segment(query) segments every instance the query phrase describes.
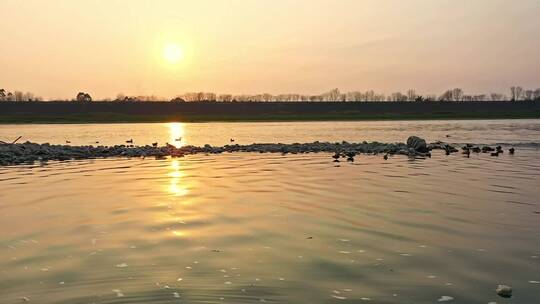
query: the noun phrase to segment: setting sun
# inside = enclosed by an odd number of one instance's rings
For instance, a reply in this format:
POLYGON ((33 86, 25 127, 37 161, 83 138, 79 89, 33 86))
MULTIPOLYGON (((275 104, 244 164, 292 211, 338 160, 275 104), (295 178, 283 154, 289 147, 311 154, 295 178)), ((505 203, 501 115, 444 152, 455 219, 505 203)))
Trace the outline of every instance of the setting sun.
POLYGON ((184 55, 184 54, 183 50, 181 46, 175 43, 168 43, 164 48, 163 52, 163 56, 166 62, 170 64, 175 64, 179 62, 183 59, 184 55))

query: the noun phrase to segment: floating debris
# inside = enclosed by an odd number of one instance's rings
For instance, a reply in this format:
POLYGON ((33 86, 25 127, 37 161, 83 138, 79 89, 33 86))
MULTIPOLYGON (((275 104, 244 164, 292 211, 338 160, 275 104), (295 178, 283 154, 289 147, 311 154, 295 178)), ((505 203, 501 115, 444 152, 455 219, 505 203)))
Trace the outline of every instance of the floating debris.
POLYGON ((508 298, 512 297, 512 293, 513 291, 511 287, 506 285, 498 285, 496 289, 496 293, 500 296, 504 298, 508 298))
POLYGON ((454 298, 450 296, 441 296, 438 300, 438 302, 446 302, 454 300, 454 298))

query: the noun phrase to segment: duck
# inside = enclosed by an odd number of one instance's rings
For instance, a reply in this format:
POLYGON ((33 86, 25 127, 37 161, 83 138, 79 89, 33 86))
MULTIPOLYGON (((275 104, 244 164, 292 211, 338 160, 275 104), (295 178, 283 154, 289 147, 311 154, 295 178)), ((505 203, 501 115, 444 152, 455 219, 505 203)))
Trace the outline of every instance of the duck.
POLYGON ((388 160, 388 153, 384 155, 383 158, 384 160, 388 160))
POLYGON ((236 141, 232 138, 231 137, 230 142, 234 142, 236 141))
POLYGON ((178 137, 180 138, 176 138, 175 141, 181 141, 182 139, 182 137, 178 137))
POLYGON ((66 140, 66 144, 70 144, 71 142, 72 141, 66 140))
POLYGON ((158 143, 156 142, 154 143, 152 143, 153 148, 154 147, 157 147, 158 145, 158 143))
POLYGON ((339 162, 340 154, 337 152, 331 157, 334 158, 334 162, 339 162))
POLYGON ((126 143, 133 143, 133 139, 129 139, 131 140, 127 140, 126 143))
POLYGON ((509 154, 513 155, 515 153, 515 149, 513 147, 509 149, 509 154))
POLYGON ((350 158, 354 158, 356 156, 356 152, 350 151, 346 153, 346 156, 350 158))

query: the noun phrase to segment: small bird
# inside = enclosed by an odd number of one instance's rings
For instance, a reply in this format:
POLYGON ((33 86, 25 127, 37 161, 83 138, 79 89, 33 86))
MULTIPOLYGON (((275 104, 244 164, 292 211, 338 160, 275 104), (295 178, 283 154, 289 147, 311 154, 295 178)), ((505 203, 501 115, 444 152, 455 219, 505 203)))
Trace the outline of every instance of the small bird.
POLYGON ((176 138, 175 141, 181 141, 182 139, 182 137, 178 137, 180 138, 176 138))
POLYGON ((445 153, 447 156, 451 154, 451 149, 449 147, 445 146, 445 153))
POLYGON ((236 141, 232 138, 231 137, 230 142, 234 142, 236 141))
POLYGON ((515 153, 515 149, 514 148, 510 148, 509 150, 509 154, 513 155, 515 153))
POLYGON ((154 147, 157 147, 158 145, 158 143, 156 142, 154 143, 152 143, 153 148, 154 147))
POLYGON ((384 160, 388 160, 388 153, 384 155, 383 158, 384 160))
POLYGON ((95 144, 99 144, 101 142, 97 141, 96 140, 95 144))
POLYGON ((129 139, 131 140, 127 140, 126 143, 133 143, 133 139, 129 139))
POLYGON ((69 144, 72 143, 68 140, 66 140, 66 144, 69 144))
POLYGON ((339 162, 340 154, 337 152, 331 157, 334 158, 334 162, 339 162))

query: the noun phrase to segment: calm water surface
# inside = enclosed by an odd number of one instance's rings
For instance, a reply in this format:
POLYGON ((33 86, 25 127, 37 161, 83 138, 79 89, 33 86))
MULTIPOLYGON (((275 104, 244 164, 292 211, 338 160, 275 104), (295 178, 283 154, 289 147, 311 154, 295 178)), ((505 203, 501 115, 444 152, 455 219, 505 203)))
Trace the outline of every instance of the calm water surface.
POLYGON ((146 145, 156 142, 163 146, 166 142, 177 145, 194 145, 201 146, 205 144, 218 145, 229 144, 232 137, 236 143, 242 144, 261 143, 285 143, 321 141, 342 141, 359 142, 363 141, 404 142, 410 135, 418 135, 429 141, 439 140, 456 143, 471 142, 481 144, 504 143, 535 144, 540 148, 540 120, 473 120, 471 121, 389 121, 357 122, 283 122, 261 123, 160 123, 138 124, 80 124, 0 125, 0 140, 9 141, 21 136, 21 140, 41 143, 64 144, 68 141, 73 145, 96 145, 96 141, 103 145, 111 145, 124 144, 126 140, 133 139, 135 145, 146 145), (181 137, 181 141, 175 141, 181 137))
POLYGON ((217 155, 196 155, 175 159, 116 159, 52 162, 45 166, 0 167, 0 303, 21 303, 24 296, 32 303, 418 303, 432 303, 452 299, 449 303, 537 303, 540 296, 540 149, 540 120, 520 121, 362 122, 303 123, 67 125, 34 125, 0 126, 0 141, 23 135, 23 140, 57 143, 90 144, 97 140, 104 144, 116 144, 132 137, 138 144, 172 141, 182 135, 181 144, 226 144, 232 136, 240 143, 264 142, 355 141, 367 140, 403 141, 413 133, 430 139, 463 142, 507 143, 520 146, 516 154, 495 158, 482 153, 467 159, 458 153, 448 157, 437 151, 431 160, 413 160, 396 156, 384 161, 381 156, 359 156, 354 163, 334 163, 328 154, 287 155, 238 153, 217 155), (513 299, 500 299, 493 289, 502 283, 514 287, 513 299))

